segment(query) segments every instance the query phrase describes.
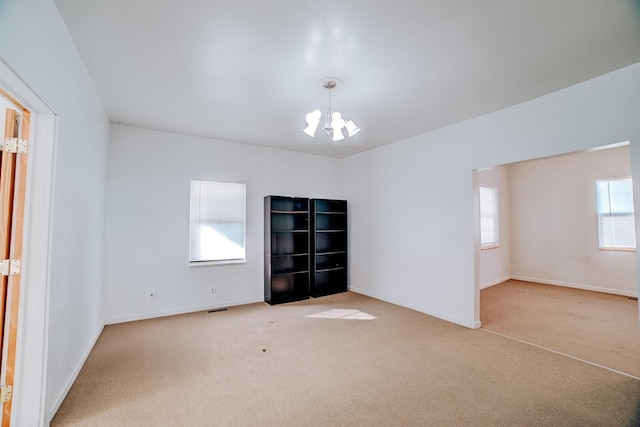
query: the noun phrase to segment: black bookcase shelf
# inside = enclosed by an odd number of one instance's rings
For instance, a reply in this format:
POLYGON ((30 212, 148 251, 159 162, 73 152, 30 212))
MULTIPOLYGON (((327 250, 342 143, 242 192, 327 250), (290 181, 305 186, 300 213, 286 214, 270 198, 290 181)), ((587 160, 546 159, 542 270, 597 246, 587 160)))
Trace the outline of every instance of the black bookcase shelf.
POLYGON ((343 292, 347 291, 347 202, 343 200, 310 199, 310 244, 311 258, 310 271, 311 277, 310 282, 310 294, 314 297, 343 292))
POLYGON ((299 198, 275 196, 267 196, 264 201, 265 223, 265 234, 264 291, 265 301, 270 304, 274 304, 305 299, 309 297, 310 270, 309 265, 309 200, 305 198, 299 198))
POLYGON ((266 303, 273 304, 288 302, 347 291, 347 202, 342 200, 312 199, 276 196, 265 196, 265 254, 264 293, 266 303))

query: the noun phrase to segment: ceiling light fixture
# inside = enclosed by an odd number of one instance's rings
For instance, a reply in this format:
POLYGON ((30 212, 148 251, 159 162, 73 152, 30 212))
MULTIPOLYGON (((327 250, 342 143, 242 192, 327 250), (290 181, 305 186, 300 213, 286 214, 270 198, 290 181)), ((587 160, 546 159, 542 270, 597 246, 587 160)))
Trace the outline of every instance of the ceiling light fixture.
MULTIPOLYGON (((325 111, 323 128, 326 133, 332 136, 332 141, 342 141, 345 137, 345 131, 349 138, 360 132, 360 128, 351 120, 347 121, 341 113, 332 109, 332 89, 336 88, 340 82, 338 79, 332 78, 330 79, 324 79, 322 82, 323 87, 329 90, 329 106, 325 111)), ((306 120, 307 126, 303 131, 309 136, 314 137, 318 126, 323 118, 323 113, 319 110, 314 110, 306 115, 306 120)))

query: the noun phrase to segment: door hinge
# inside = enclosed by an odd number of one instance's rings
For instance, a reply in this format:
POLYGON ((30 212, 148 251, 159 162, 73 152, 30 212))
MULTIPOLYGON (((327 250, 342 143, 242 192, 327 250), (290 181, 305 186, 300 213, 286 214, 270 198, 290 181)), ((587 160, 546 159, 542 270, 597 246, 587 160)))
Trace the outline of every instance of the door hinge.
POLYGON ((5 403, 11 400, 12 396, 12 386, 10 385, 4 385, 0 387, 0 402, 5 403))
POLYGON ((6 276, 19 274, 21 271, 21 261, 18 259, 12 259, 8 260, 0 260, 0 276, 6 276))
POLYGON ((28 149, 28 142, 26 139, 16 138, 6 138, 3 142, 1 149, 6 152, 11 153, 23 154, 27 153, 28 149))

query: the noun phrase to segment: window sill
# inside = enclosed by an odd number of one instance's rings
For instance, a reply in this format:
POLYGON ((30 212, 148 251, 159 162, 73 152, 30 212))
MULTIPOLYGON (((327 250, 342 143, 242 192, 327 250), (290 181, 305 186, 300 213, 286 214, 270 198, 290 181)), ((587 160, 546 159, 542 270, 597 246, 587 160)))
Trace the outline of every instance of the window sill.
POLYGON ((189 261, 189 267, 199 267, 214 266, 225 265, 242 264, 246 264, 246 259, 235 259, 231 260, 208 261, 189 261))
POLYGON ((496 249, 500 247, 500 245, 498 244, 493 244, 495 245, 491 245, 481 246, 480 250, 481 248, 482 252, 484 250, 496 249))
POLYGON ((604 251, 609 251, 628 252, 636 252, 636 248, 625 248, 607 247, 599 247, 599 250, 604 251))

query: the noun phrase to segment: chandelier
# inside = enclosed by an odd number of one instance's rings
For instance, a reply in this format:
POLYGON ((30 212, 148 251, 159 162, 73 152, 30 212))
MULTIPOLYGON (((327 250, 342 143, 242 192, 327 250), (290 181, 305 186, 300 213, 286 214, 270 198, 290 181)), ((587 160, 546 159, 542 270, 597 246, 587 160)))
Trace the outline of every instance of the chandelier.
POLYGON ((307 126, 303 131, 309 136, 314 137, 317 129, 321 121, 323 121, 323 129, 327 134, 332 136, 332 141, 342 141, 345 137, 345 131, 349 138, 358 133, 361 129, 351 120, 347 121, 341 113, 332 109, 331 99, 332 91, 340 82, 338 79, 333 78, 329 79, 324 79, 322 82, 323 87, 329 90, 329 106, 323 113, 319 110, 314 110, 306 115, 306 120, 307 126))

